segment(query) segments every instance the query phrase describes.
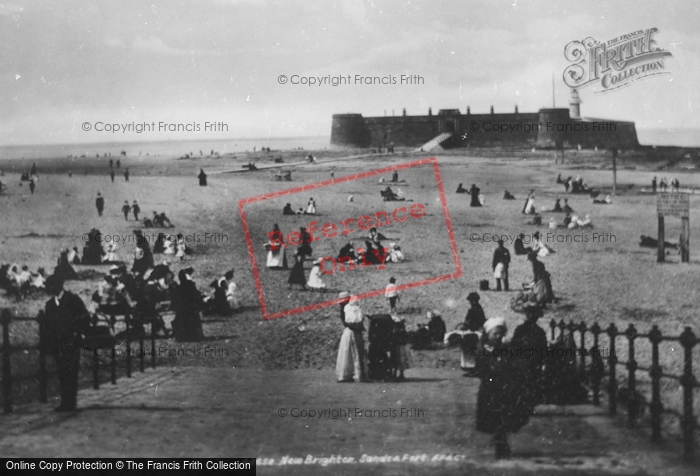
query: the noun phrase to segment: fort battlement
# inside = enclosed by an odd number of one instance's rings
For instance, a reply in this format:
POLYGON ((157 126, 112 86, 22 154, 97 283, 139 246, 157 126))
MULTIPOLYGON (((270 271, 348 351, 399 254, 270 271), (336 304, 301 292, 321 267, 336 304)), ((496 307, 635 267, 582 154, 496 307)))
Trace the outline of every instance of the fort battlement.
POLYGON ((469 107, 464 115, 457 109, 444 109, 433 115, 431 110, 425 115, 409 116, 405 111, 399 116, 364 117, 360 114, 335 114, 332 121, 331 144, 352 147, 419 147, 442 133, 452 133, 451 137, 440 144, 446 148, 471 147, 521 147, 554 148, 558 145, 565 148, 608 148, 631 149, 640 147, 638 141, 634 122, 579 117, 579 101, 577 95, 572 94, 571 108, 540 109, 537 113, 519 113, 516 106, 514 113, 495 113, 492 106, 489 114, 472 114, 469 107))

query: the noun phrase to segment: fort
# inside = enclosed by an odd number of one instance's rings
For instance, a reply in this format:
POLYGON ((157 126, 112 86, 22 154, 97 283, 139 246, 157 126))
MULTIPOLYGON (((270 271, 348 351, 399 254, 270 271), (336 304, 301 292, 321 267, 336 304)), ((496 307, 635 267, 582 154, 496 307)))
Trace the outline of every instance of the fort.
POLYGON ((429 143, 447 148, 472 147, 520 147, 548 149, 557 147, 590 149, 597 148, 635 149, 640 147, 637 136, 634 122, 584 117, 580 115, 580 100, 576 89, 572 89, 568 108, 555 108, 541 109, 535 113, 520 113, 516 105, 514 113, 495 113, 492 106, 489 114, 472 114, 468 106, 464 115, 457 109, 442 109, 434 116, 430 108, 427 115, 409 116, 404 108, 401 116, 364 117, 359 113, 333 114, 331 140, 332 145, 362 148, 373 147, 385 148, 394 146, 418 148, 429 143))

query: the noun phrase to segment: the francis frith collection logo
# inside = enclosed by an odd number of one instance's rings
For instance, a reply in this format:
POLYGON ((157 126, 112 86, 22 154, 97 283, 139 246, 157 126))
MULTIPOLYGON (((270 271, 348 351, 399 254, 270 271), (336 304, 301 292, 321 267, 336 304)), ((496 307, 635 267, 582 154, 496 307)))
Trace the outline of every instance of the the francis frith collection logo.
POLYGON ((622 35, 606 42, 601 42, 589 37, 581 41, 572 41, 565 48, 565 57, 571 64, 565 70, 563 76, 564 81, 569 87, 578 88, 596 83, 600 84, 601 89, 595 93, 608 92, 628 85, 634 81, 661 74, 670 74, 665 68, 664 58, 673 57, 671 53, 656 46, 653 36, 658 31, 657 27, 622 35))

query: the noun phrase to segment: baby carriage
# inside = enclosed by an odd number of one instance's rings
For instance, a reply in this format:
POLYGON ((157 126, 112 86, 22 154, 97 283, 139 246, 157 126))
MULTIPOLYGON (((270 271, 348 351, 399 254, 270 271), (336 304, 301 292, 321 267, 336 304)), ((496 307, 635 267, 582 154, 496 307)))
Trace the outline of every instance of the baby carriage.
POLYGON ((369 342, 368 361, 368 366, 369 378, 372 380, 378 380, 387 381, 392 379, 393 367, 392 365, 391 354, 393 338, 394 322, 389 314, 381 314, 369 317, 369 325, 368 338, 369 342))

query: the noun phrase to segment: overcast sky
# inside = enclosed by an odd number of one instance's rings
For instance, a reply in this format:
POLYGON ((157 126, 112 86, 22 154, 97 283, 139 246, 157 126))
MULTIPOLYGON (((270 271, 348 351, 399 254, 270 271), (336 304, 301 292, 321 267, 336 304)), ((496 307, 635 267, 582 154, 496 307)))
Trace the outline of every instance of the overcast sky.
POLYGON ((700 128, 700 2, 693 0, 663 1, 526 1, 308 0, 34 1, 0 1, 0 145, 18 144, 230 137, 253 138, 330 135, 332 113, 357 112, 367 116, 397 113, 426 114, 428 109, 471 107, 472 113, 487 112, 492 104, 496 111, 511 112, 516 104, 522 113, 552 106, 552 74, 556 85, 556 106, 566 106, 569 91, 561 77, 568 63, 562 54, 567 43, 589 37, 604 41, 639 30, 657 27, 656 44, 672 53, 665 66, 673 74, 647 79, 615 92, 596 94, 589 88, 580 90, 582 115, 636 121, 638 129, 662 127, 700 128), (230 130, 225 134, 142 135, 130 134, 117 136, 80 129, 83 122, 163 122, 178 123, 226 122, 230 130), (314 86, 279 84, 278 76, 356 76, 421 75, 425 84, 314 86))

